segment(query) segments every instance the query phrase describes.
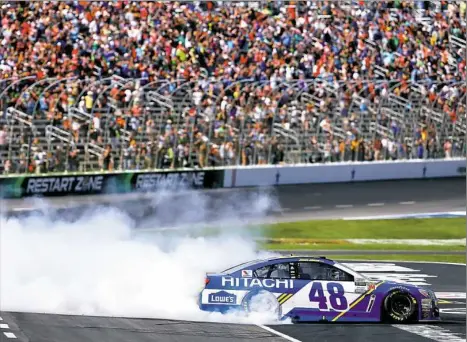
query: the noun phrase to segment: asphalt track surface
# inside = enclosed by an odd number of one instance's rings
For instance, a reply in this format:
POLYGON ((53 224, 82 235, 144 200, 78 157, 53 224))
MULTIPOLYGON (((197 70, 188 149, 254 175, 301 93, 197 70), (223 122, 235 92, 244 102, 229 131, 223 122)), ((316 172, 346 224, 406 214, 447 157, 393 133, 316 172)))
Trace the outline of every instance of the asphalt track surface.
MULTIPOLYGON (((0 312, 0 341, 39 342, 80 342, 84 341, 143 342, 175 341, 179 342, 216 341, 321 341, 325 342, 358 341, 443 341, 457 342, 466 340, 465 317, 465 299, 443 300, 441 307, 452 311, 442 313, 443 323, 410 325, 406 326, 369 324, 309 324, 262 326, 145 319, 53 315, 30 313, 0 312)), ((466 210, 466 183, 464 179, 363 183, 331 185, 290 186, 263 190, 279 200, 269 211, 269 221, 289 221, 305 219, 334 218, 466 210)), ((428 263, 422 264, 394 262, 409 267, 416 273, 426 274, 434 291, 466 293, 466 265, 451 265, 428 263)), ((96 202, 104 203, 112 201, 114 197, 102 198, 83 196, 79 198, 56 198, 48 201, 49 215, 68 216, 70 220, 76 219, 87 207, 95 206, 96 202), (56 210, 49 211, 52 204, 56 210)), ((148 205, 148 197, 143 195, 133 195, 127 202, 112 205, 124 209, 137 220, 149 215, 156 215, 159 209, 156 205, 148 205)), ((38 210, 38 201, 1 200, 1 214, 9 216, 22 216, 38 210)), ((214 207, 233 196, 231 192, 217 191, 208 196, 214 207)), ((237 197, 254 195, 258 190, 243 189, 237 197)), ((211 214, 215 217, 215 209, 211 214)))
MULTIPOLYGON (((406 341, 426 342, 430 341, 449 342, 466 341, 465 312, 466 303, 464 299, 440 300, 441 309, 450 309, 452 313, 441 313, 442 322, 433 324, 398 325, 382 324, 316 324, 278 325, 264 326, 182 321, 154 319, 144 319, 113 317, 97 317, 32 313, 0 312, 0 333, 0 341, 37 342, 80 342, 84 341, 97 342, 129 342, 159 342, 166 341, 189 342, 206 341, 211 342, 226 341, 243 342, 255 340, 262 341, 308 341, 345 342, 406 341)), ((428 264, 395 262, 391 265, 412 269, 406 276, 428 282, 429 286, 437 292, 465 292, 466 265, 428 264)), ((374 262, 378 265, 389 265, 379 262, 374 262)))
MULTIPOLYGON (((453 211, 466 211, 466 182, 465 177, 441 180, 421 180, 336 184, 295 185, 266 188, 261 190, 249 188, 234 190, 227 189, 206 191, 203 197, 212 219, 220 218, 217 209, 228 205, 233 207, 252 219, 255 215, 251 208, 240 207, 244 200, 250 201, 261 195, 269 198, 268 215, 271 221, 292 221, 312 219, 330 219, 334 218, 397 214, 423 213, 453 211)), ((125 195, 81 196, 59 197, 40 200, 34 198, 22 199, 5 199, 0 201, 0 214, 24 216, 27 211, 41 210, 46 206, 49 213, 54 207, 57 215, 73 217, 81 215, 86 209, 95 208, 96 204, 120 208, 136 219, 145 219, 152 215, 160 215, 165 208, 155 201, 155 194, 127 194, 125 195)), ((193 199, 193 192, 183 192, 175 196, 193 199)))

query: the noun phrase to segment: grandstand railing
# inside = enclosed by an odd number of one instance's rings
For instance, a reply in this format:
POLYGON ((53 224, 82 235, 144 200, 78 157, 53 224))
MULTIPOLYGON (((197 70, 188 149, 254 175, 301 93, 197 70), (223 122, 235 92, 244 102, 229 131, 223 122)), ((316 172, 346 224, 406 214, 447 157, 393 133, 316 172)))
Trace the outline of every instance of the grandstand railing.
POLYGON ((15 148, 16 152, 21 151, 21 152, 26 150, 26 157, 28 161, 30 159, 31 149, 31 139, 35 133, 35 129, 34 125, 29 117, 24 113, 15 109, 10 107, 6 111, 6 116, 7 122, 9 127, 10 143, 8 147, 8 159, 12 159, 13 151, 14 153, 15 148), (27 142, 27 145, 19 141, 20 149, 17 149, 19 147, 11 137, 15 134, 13 133, 18 133, 22 136, 26 135, 25 136, 24 142, 27 142), (23 149, 24 145, 28 146, 28 149, 23 149))
POLYGON ((69 161, 70 153, 74 146, 73 142, 73 138, 72 134, 66 131, 52 125, 48 125, 46 128, 45 133, 47 140, 47 154, 51 154, 54 153, 57 146, 56 142, 57 143, 64 146, 64 152, 65 157, 64 162, 62 167, 65 172, 69 171, 71 168, 74 172, 78 170, 70 167, 69 161))
MULTIPOLYGON (((433 124, 436 132, 436 157, 444 157, 443 144, 449 138, 456 145, 453 155, 464 155, 466 126, 465 111, 466 89, 462 82, 429 83, 392 80, 362 80, 343 82, 321 79, 287 81, 283 80, 256 81, 252 79, 238 81, 227 84, 217 79, 158 81, 141 85, 140 79, 125 79, 115 76, 107 78, 92 78, 85 80, 52 78, 40 80, 32 78, 4 80, 1 84, 0 103, 7 104, 6 113, 11 143, 21 135, 21 127, 27 126, 34 131, 34 136, 50 153, 54 153, 53 144, 60 143, 66 145, 68 149, 76 145, 81 146, 80 167, 84 170, 100 169, 104 146, 111 144, 116 168, 129 164, 123 162, 130 154, 132 168, 138 168, 248 164, 285 162, 292 163, 318 161, 357 160, 358 151, 351 149, 349 137, 355 135, 364 139, 369 151, 376 137, 387 137, 396 145, 403 145, 412 150, 400 155, 385 151, 384 158, 419 158, 413 150, 419 145, 413 133, 422 126, 433 124), (48 95, 60 96, 67 95, 70 87, 77 87, 78 95, 64 108, 42 108, 40 102, 48 95), (455 121, 438 104, 444 84, 458 92, 449 108, 459 112, 455 121), (55 119, 57 112, 84 126, 75 139, 71 127, 64 127, 63 120, 55 119), (380 96, 378 104, 368 93, 369 84, 387 90, 386 96, 380 96), (94 118, 98 113, 101 121, 101 140, 92 138, 94 118), (329 145, 335 141, 347 141, 343 151, 329 152, 329 145), (92 89, 92 109, 83 109, 80 105, 92 89), (332 118, 332 132, 327 132, 319 126, 326 117, 332 118), (435 85, 439 93, 433 102, 427 96, 428 88, 435 85), (202 103, 196 104, 192 94, 197 86, 203 94, 202 103), (241 108, 239 100, 232 97, 235 92, 245 96, 245 103, 241 108), (124 123, 113 132, 114 122, 119 116, 124 118, 124 123), (126 95, 113 98, 115 89, 120 94, 131 91, 131 99, 125 99, 126 95), (409 87, 409 96, 402 96, 397 92, 405 86, 409 87), (10 89, 21 90, 16 100, 11 98, 10 89), (279 106, 267 107, 266 97, 270 103, 277 101, 279 106), (150 129, 145 124, 152 120, 155 126, 150 129), (132 151, 130 145, 135 143, 139 152, 132 151), (137 115, 132 112, 139 106, 141 111, 137 115), (228 109, 222 109, 226 96, 228 109), (269 112, 270 119, 261 117, 269 112), (224 121, 218 120, 219 115, 224 116, 224 121), (238 114, 231 114, 235 107, 238 114), (239 120, 241 113, 245 120, 239 120), (33 107, 27 102, 34 101, 33 107)), ((12 160, 32 159, 16 152, 12 143, 7 157, 12 160)))

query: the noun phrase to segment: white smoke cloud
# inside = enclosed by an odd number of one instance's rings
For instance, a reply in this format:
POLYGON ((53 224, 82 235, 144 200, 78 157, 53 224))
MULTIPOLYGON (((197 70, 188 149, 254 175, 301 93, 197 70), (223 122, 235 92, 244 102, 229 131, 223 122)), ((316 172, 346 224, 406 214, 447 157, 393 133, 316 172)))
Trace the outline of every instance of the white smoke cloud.
POLYGON ((270 202, 268 196, 256 195, 246 198, 239 195, 217 203, 216 213, 212 213, 212 205, 204 194, 197 192, 187 192, 182 196, 172 196, 168 191, 154 197, 153 201, 159 203, 159 213, 137 223, 120 209, 109 208, 83 213, 80 218, 73 221, 60 220, 47 213, 22 219, 0 217, 0 310, 68 314, 163 318, 169 319, 222 321, 242 323, 264 323, 265 317, 260 315, 246 317, 242 314, 223 315, 203 312, 198 309, 197 296, 204 283, 205 273, 219 271, 248 260, 265 256, 259 255, 252 239, 247 236, 242 228, 249 220, 264 216, 270 202), (211 237, 193 236, 186 227, 201 227, 207 223, 212 223, 213 215, 221 233, 211 237), (184 226, 183 234, 170 234, 171 228, 175 231, 178 226, 184 226), (136 225, 146 228, 144 234, 138 233, 136 225), (157 229, 162 227, 168 227, 169 231, 157 229))

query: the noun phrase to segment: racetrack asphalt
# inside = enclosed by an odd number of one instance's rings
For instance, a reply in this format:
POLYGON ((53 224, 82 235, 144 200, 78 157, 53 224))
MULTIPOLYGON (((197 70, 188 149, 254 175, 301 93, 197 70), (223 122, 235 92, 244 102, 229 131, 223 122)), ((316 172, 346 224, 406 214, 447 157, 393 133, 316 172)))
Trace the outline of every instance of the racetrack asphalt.
MULTIPOLYGON (((442 313, 443 322, 435 324, 420 324, 407 326, 364 324, 310 324, 261 326, 145 319, 51 315, 30 313, 0 312, 0 341, 37 342, 111 342, 152 342, 167 341, 171 342, 224 341, 240 342, 253 340, 266 341, 286 341, 361 342, 378 340, 382 342, 403 341, 440 341, 458 342, 466 340, 465 325, 465 298, 445 302, 441 307, 464 313, 442 313)), ((277 196, 279 205, 270 211, 269 220, 291 221, 299 219, 337 218, 412 213, 417 212, 421 213, 466 210, 466 179, 446 180, 407 181, 329 185, 291 186, 269 189, 262 191, 277 196)), ((415 274, 426 274, 435 291, 456 292, 465 292, 465 265, 451 265, 428 263, 409 263, 415 274)), ((38 209, 38 202, 31 200, 1 200, 2 215, 24 216, 26 209, 38 209)), ((56 206, 90 206, 110 199, 87 196, 76 198, 56 198, 46 201, 56 206)), ((148 198, 137 193, 131 203, 117 204, 137 217, 145 216, 146 212, 138 212, 136 208, 147 202, 148 198)), ((208 195, 213 204, 232 196, 232 192, 214 191, 208 195)), ((237 198, 253 193, 258 190, 244 189, 237 198)), ((74 211, 68 208, 63 211, 56 211, 57 216, 74 211)), ((82 207, 70 216, 79 215, 82 207)), ((153 206, 151 211, 158 211, 153 206)))
POLYGON ((269 326, 180 321, 171 320, 111 317, 99 317, 10 312, 0 312, 0 341, 19 342, 131 342, 195 342, 199 341, 218 342, 244 342, 253 340, 279 342, 291 341, 296 342, 316 341, 337 342, 373 342, 377 340, 381 342, 406 341, 428 342, 434 340, 440 342, 458 342, 466 340, 465 301, 465 289, 466 269, 465 265, 451 265, 431 263, 374 262, 369 265, 365 262, 352 262, 364 266, 367 270, 387 268, 386 272, 364 273, 368 276, 394 276, 401 277, 409 282, 427 283, 436 292, 463 293, 463 298, 440 300, 442 322, 438 323, 407 325, 373 324, 321 324, 273 325, 269 326))
MULTIPOLYGON (((246 188, 233 190, 227 189, 205 191, 206 206, 215 214, 216 209, 225 205, 236 206, 247 215, 255 216, 247 211, 257 209, 241 207, 242 202, 253 200, 261 195, 269 201, 268 215, 270 221, 295 221, 299 220, 347 218, 378 215, 421 213, 452 211, 466 211, 466 178, 453 178, 451 179, 395 181, 341 184, 320 184, 283 186, 261 189, 246 188)), ((78 215, 86 208, 109 205, 122 209, 137 218, 157 214, 156 195, 133 193, 133 194, 55 197, 39 200, 34 198, 18 199, 5 199, 1 201, 0 212, 4 215, 18 215, 23 216, 25 212, 46 207, 58 209, 60 214, 74 212, 69 208, 77 208, 74 213, 78 215)), ((170 195, 176 197, 189 197, 192 192, 170 195)))

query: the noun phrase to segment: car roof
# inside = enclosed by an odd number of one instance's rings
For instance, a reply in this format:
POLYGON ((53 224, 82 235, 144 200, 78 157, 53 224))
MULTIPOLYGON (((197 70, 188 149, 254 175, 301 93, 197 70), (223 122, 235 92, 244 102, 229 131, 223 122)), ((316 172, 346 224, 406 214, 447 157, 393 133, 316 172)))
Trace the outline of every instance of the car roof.
POLYGON ((335 262, 334 261, 323 256, 295 256, 291 255, 293 256, 287 256, 268 258, 263 260, 263 262, 272 262, 276 261, 281 262, 296 262, 317 261, 330 264, 334 264, 335 262))
POLYGON ((276 262, 297 262, 316 261, 326 263, 332 265, 336 263, 332 260, 323 257, 309 256, 279 256, 277 257, 273 257, 261 259, 257 259, 237 265, 223 271, 222 273, 233 273, 237 272, 246 268, 255 267, 260 267, 276 262))

